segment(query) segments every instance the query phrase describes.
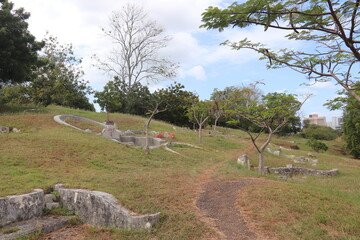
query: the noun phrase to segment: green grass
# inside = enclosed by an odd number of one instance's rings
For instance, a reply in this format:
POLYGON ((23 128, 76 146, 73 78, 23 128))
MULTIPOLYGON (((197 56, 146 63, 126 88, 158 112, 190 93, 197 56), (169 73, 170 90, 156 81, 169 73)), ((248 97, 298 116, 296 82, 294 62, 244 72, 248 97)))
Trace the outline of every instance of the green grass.
MULTIPOLYGON (((94 239, 206 239, 214 235, 212 231, 197 215, 193 200, 197 197, 196 182, 204 170, 218 163, 225 162, 213 175, 214 180, 237 180, 242 177, 260 177, 256 171, 250 171, 236 164, 236 158, 246 150, 252 165, 257 166, 258 153, 253 149, 246 133, 236 130, 219 127, 217 136, 213 137, 207 135, 209 130, 204 131, 203 144, 197 144, 197 133, 191 130, 173 126, 161 121, 153 121, 150 130, 154 131, 175 133, 176 141, 198 145, 204 149, 197 149, 182 145, 172 146, 180 155, 171 153, 161 148, 152 150, 149 156, 143 150, 116 143, 100 136, 92 135, 59 124, 53 121, 53 116, 59 114, 70 114, 82 116, 101 122, 105 122, 106 114, 52 106, 37 112, 25 111, 25 107, 9 108, 0 115, 0 126, 9 126, 19 128, 21 133, 0 134, 0 196, 30 192, 35 188, 49 189, 56 183, 63 183, 72 188, 82 188, 107 192, 113 194, 123 206, 139 214, 161 212, 161 221, 149 232, 125 231, 109 228, 86 227, 85 238, 94 239)), ((315 153, 305 144, 307 140, 293 135, 293 137, 274 137, 272 148, 277 149, 279 145, 289 148, 296 145, 300 150, 283 150, 285 154, 307 157, 309 151, 320 161, 315 168, 309 164, 296 164, 284 156, 276 156, 266 151, 264 154, 266 166, 276 167, 288 164, 320 169, 329 169, 338 168, 340 172, 338 176, 330 178, 297 176, 286 180, 273 175, 261 177, 271 179, 271 184, 251 186, 241 193, 239 204, 256 223, 258 230, 280 239, 360 239, 360 187, 359 183, 360 169, 360 162, 343 154, 342 140, 324 141, 329 147, 329 151, 324 153, 315 153)), ((145 118, 123 114, 111 114, 110 117, 122 131, 144 129, 145 118)), ((265 134, 260 140, 265 140, 265 134)))
MULTIPOLYGON (((150 233, 129 231, 131 232, 116 231, 108 234, 114 235, 116 239, 198 239, 212 232, 199 218, 195 213, 194 198, 196 197, 195 184, 198 177, 205 169, 219 162, 224 161, 224 152, 242 148, 242 144, 230 138, 204 136, 202 145, 197 143, 197 134, 193 131, 176 127, 161 121, 152 121, 151 130, 163 132, 167 131, 175 133, 176 141, 198 145, 204 149, 187 148, 175 148, 181 155, 174 154, 161 148, 152 150, 149 156, 143 150, 116 143, 100 136, 90 135, 69 127, 61 125, 52 120, 55 114, 72 114, 90 118, 97 121, 102 122, 106 119, 106 114, 49 106, 44 113, 24 114, 5 113, 0 118, 0 126, 13 126, 19 128, 21 132, 0 135, 1 146, 0 151, 0 196, 30 192, 35 188, 49 189, 49 186, 59 183, 63 183, 72 188, 82 188, 107 192, 113 194, 123 206, 139 214, 145 214, 161 212, 161 221, 150 233)), ((144 129, 145 118, 122 114, 111 114, 110 118, 117 123, 118 128, 123 131, 129 129, 144 129)), ((103 235, 99 234, 101 240, 103 235)))
MULTIPOLYGON (((339 169, 340 173, 337 177, 320 177, 298 176, 285 180, 273 175, 263 177, 274 180, 272 184, 249 187, 239 198, 239 205, 248 212, 250 217, 257 222, 258 230, 279 239, 360 239, 360 193, 359 189, 360 169, 360 161, 343 155, 342 148, 342 143, 340 139, 332 141, 324 141, 330 148, 329 152, 321 153, 312 152, 309 147, 305 145, 306 139, 296 137, 274 138, 273 143, 287 147, 289 141, 294 141, 300 150, 283 150, 285 154, 308 157, 307 153, 311 152, 318 160, 318 165, 314 167, 310 164, 296 164, 286 157, 274 155, 268 152, 264 153, 266 166, 284 166, 289 163, 298 166, 320 169, 339 169)), ((217 177, 222 180, 234 180, 241 176, 258 177, 257 173, 248 171, 246 167, 240 167, 233 161, 226 164, 218 170, 217 177)), ((257 165, 258 153, 253 150, 248 153, 252 164, 257 165)), ((278 149, 273 144, 272 149, 278 149)))

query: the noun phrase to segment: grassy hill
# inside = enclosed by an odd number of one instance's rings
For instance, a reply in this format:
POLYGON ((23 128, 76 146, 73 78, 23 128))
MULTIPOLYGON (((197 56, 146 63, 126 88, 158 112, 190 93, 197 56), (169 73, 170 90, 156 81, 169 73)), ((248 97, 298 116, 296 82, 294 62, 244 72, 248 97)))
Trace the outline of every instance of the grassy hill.
MULTIPOLYGON (((169 152, 161 148, 152 150, 149 156, 143 150, 114 142, 100 136, 87 134, 55 122, 53 116, 59 114, 74 114, 102 122, 107 118, 104 114, 51 106, 38 111, 28 110, 22 107, 6 109, 0 116, 0 126, 9 126, 19 128, 21 133, 0 134, 0 196, 29 192, 36 188, 47 188, 57 183, 63 183, 72 188, 83 188, 107 192, 113 194, 123 206, 137 213, 144 214, 161 212, 161 220, 150 233, 108 229, 88 228, 88 234, 95 239, 205 239, 213 234, 212 230, 201 221, 194 204, 197 195, 199 179, 203 172, 216 164, 223 163, 213 176, 214 180, 230 181, 249 176, 258 177, 257 173, 237 166, 235 159, 242 153, 249 142, 243 132, 219 128, 222 133, 214 137, 204 136, 202 150, 184 146, 173 147, 180 155, 169 152)), ((271 180, 270 184, 254 186, 250 187, 239 195, 239 207, 246 210, 248 218, 256 221, 258 230, 280 239, 360 239, 360 161, 355 160, 341 154, 341 140, 326 142, 330 148, 329 153, 315 154, 320 163, 315 168, 324 169, 339 168, 340 175, 333 178, 300 176, 289 179, 282 179, 276 176, 265 176, 271 180)), ((153 121, 150 130, 173 132, 176 136, 176 141, 185 142, 197 145, 197 134, 191 130, 175 127, 162 121, 153 121)), ((111 114, 111 120, 115 121, 120 130, 144 129, 145 118, 122 114, 111 114)), ((297 145, 300 150, 283 150, 287 153, 305 157, 310 150, 302 138, 293 137, 289 138, 276 138, 272 147, 297 145)), ((265 166, 281 166, 292 163, 289 158, 265 153, 265 166)), ((257 155, 255 151, 247 149, 252 165, 257 165, 257 155)))

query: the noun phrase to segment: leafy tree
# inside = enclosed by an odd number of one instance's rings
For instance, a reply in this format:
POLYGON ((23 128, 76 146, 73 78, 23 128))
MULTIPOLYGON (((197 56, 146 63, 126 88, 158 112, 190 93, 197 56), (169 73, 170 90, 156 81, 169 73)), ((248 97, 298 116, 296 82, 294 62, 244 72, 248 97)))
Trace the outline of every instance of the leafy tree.
POLYGON ((41 65, 35 70, 36 78, 31 83, 29 87, 29 93, 33 102, 37 104, 47 105, 52 104, 75 108, 79 108, 94 111, 93 105, 89 103, 89 101, 86 95, 92 92, 90 87, 88 86, 88 82, 82 79, 83 72, 80 66, 81 59, 76 58, 71 44, 64 45, 60 45, 56 37, 48 36, 45 40, 45 44, 41 58, 41 65))
POLYGON ((310 79, 317 81, 326 81, 333 79, 340 85, 353 97, 360 103, 360 96, 353 90, 353 85, 356 81, 354 66, 360 59, 359 36, 360 32, 359 7, 360 1, 350 0, 345 1, 339 0, 330 1, 308 0, 297 0, 293 1, 285 0, 248 0, 244 3, 234 3, 224 10, 216 7, 209 7, 202 15, 203 27, 210 29, 217 29, 221 31, 228 27, 236 27, 245 28, 254 25, 263 26, 265 31, 270 28, 288 31, 287 39, 313 43, 314 48, 309 50, 300 50, 282 49, 276 52, 259 43, 254 43, 246 39, 232 43, 226 40, 225 44, 236 50, 244 48, 251 49, 261 54, 261 59, 268 59, 268 68, 275 68, 288 67, 305 75, 310 79))
MULTIPOLYGON (((356 101, 352 100, 354 99, 349 98, 344 112, 343 119, 343 133, 344 139, 346 143, 346 148, 349 153, 355 158, 360 159, 360 114, 359 116, 360 108, 360 104, 356 101)), ((360 90, 356 92, 360 93, 360 90)))
POLYGON ((215 134, 217 124, 218 124, 219 119, 225 115, 225 106, 224 106, 226 98, 226 91, 223 91, 216 89, 215 88, 211 96, 211 98, 212 102, 210 111, 213 116, 214 116, 214 119, 213 130, 215 134))
POLYGON ((37 52, 42 48, 43 44, 44 43, 35 41, 35 37, 28 31, 28 23, 25 21, 31 16, 22 8, 13 10, 14 4, 6 0, 0 0, 0 83, 19 83, 28 81, 32 79, 32 75, 33 67, 37 64, 38 58, 37 52))
POLYGON ((241 114, 237 113, 237 109, 242 108, 246 108, 251 104, 255 104, 260 103, 262 95, 260 89, 255 86, 259 83, 251 84, 247 88, 246 86, 238 87, 234 86, 226 87, 224 91, 225 97, 224 105, 227 122, 226 120, 227 125, 234 128, 238 128, 244 131, 257 132, 261 132, 263 129, 254 124, 250 121, 242 116, 241 114))
POLYGON ((324 151, 324 152, 328 150, 328 148, 326 144, 313 138, 309 139, 306 143, 306 145, 310 146, 315 152, 319 152, 324 151))
POLYGON ((154 21, 150 21, 143 9, 133 4, 127 3, 121 11, 114 12, 110 18, 110 25, 108 29, 102 28, 103 32, 114 44, 114 48, 106 59, 101 59, 96 56, 94 56, 98 63, 99 68, 109 73, 115 74, 122 82, 126 82, 128 91, 132 89, 132 85, 143 80, 152 81, 175 76, 177 66, 169 60, 158 57, 159 50, 165 47, 167 42, 169 41, 169 37, 163 35, 164 30, 154 21))
POLYGON ((108 113, 119 112, 121 111, 122 103, 122 97, 121 93, 116 85, 114 81, 109 81, 104 87, 103 91, 95 91, 94 96, 95 99, 94 102, 99 104, 99 105, 104 112, 104 110, 108 113))
POLYGON ((245 129, 250 137, 252 142, 259 154, 259 170, 260 174, 264 174, 264 163, 263 152, 271 141, 274 134, 279 131, 282 127, 288 123, 289 119, 294 117, 295 113, 302 107, 302 103, 295 99, 295 95, 283 93, 270 93, 265 96, 263 96, 260 102, 251 100, 253 94, 255 94, 254 87, 252 86, 248 88, 244 87, 241 94, 237 94, 238 101, 243 100, 244 104, 239 105, 235 108, 233 107, 228 110, 229 114, 238 115, 243 117, 261 129, 261 131, 257 133, 250 132, 250 129, 245 129), (263 130, 268 130, 268 135, 266 141, 261 144, 257 142, 258 138, 263 130))
POLYGON ((305 138, 310 139, 312 138, 318 140, 333 140, 340 136, 340 133, 330 127, 323 126, 311 124, 310 124, 302 130, 301 135, 302 136, 305 138))
POLYGON ((301 121, 300 117, 295 116, 291 118, 290 118, 287 124, 279 130, 277 134, 281 136, 283 136, 291 134, 295 134, 301 131, 301 121))
POLYGON ((153 95, 162 100, 166 105, 167 111, 162 113, 157 114, 155 117, 156 119, 161 120, 180 126, 191 126, 190 123, 189 116, 186 114, 191 107, 193 103, 198 101, 198 97, 193 93, 189 91, 184 90, 184 85, 175 82, 165 89, 161 89, 154 92, 153 95))
POLYGON ((28 91, 27 87, 23 84, 14 84, 12 85, 8 85, 0 89, 0 104, 1 104, 22 105, 31 103, 31 99, 28 93, 28 91))
POLYGON ((140 115, 144 116, 148 109, 151 98, 151 94, 147 86, 143 86, 140 82, 135 82, 131 87, 130 91, 129 91, 127 83, 123 81, 116 76, 113 81, 109 81, 105 86, 103 92, 95 92, 95 102, 99 104, 102 110, 107 110, 107 112, 118 112, 131 114, 140 115))
POLYGON ((189 120, 196 123, 198 127, 198 142, 201 143, 202 143, 202 129, 204 125, 210 116, 210 111, 211 103, 209 102, 203 101, 199 101, 194 103, 193 103, 192 107, 189 109, 187 114, 189 118, 189 120))

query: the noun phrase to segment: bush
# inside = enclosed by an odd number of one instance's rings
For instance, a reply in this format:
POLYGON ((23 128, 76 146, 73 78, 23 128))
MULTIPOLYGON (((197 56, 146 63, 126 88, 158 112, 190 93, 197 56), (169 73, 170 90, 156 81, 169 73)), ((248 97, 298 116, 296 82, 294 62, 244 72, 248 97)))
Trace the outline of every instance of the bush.
POLYGON ((340 136, 340 133, 330 127, 328 127, 317 125, 309 125, 305 128, 304 128, 300 135, 305 138, 309 139, 324 140, 333 140, 340 136))
POLYGON ((312 138, 313 139, 309 139, 306 143, 306 145, 310 146, 315 152, 319 152, 324 151, 324 152, 328 150, 328 148, 326 144, 322 142, 312 138))

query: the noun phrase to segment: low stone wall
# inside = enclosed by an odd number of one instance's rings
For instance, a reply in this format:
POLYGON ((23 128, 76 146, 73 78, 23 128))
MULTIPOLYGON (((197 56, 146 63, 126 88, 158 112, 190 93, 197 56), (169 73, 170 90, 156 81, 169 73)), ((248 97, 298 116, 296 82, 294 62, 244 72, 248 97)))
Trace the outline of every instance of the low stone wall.
POLYGON ((106 125, 102 123, 86 118, 78 116, 72 115, 57 115, 55 116, 54 117, 54 121, 55 121, 61 124, 72 127, 73 128, 77 129, 81 131, 85 131, 84 130, 67 123, 66 120, 69 119, 77 121, 81 121, 88 122, 99 125, 99 126, 106 127, 106 125))
POLYGON ((86 223, 91 224, 96 226, 115 227, 128 230, 135 229, 150 229, 159 219, 161 213, 139 216, 132 216, 130 212, 117 203, 117 200, 110 194, 97 191, 91 191, 79 189, 66 189, 60 184, 55 185, 55 190, 60 194, 60 201, 63 206, 73 211, 86 223))
MULTIPOLYGON (((144 147, 146 143, 146 137, 129 136, 129 134, 139 134, 145 132, 140 130, 132 131, 128 130, 124 133, 116 129, 116 125, 107 125, 93 120, 78 116, 72 115, 58 115, 54 116, 54 120, 59 123, 77 129, 81 131, 88 132, 77 127, 67 123, 66 120, 69 119, 80 121, 90 122, 98 125, 104 127, 103 131, 102 131, 101 135, 108 138, 120 143, 131 144, 129 145, 144 147)), ((161 139, 157 138, 149 137, 149 144, 150 148, 156 148, 167 142, 161 139)))
POLYGON ((32 192, 27 194, 8 196, 0 199, 0 225, 6 225, 15 222, 30 219, 42 215, 45 204, 44 193, 42 189, 36 189, 32 192))
MULTIPOLYGON (((135 146, 140 146, 144 147, 146 143, 146 137, 128 136, 122 136, 124 135, 120 136, 118 140, 122 143, 131 143, 135 146)), ((149 142, 149 146, 152 147, 159 147, 163 144, 167 142, 159 138, 148 137, 149 142)))
POLYGON ((301 174, 303 175, 314 176, 328 176, 328 177, 337 175, 339 171, 337 170, 339 169, 325 170, 318 170, 306 168, 298 167, 281 167, 277 168, 268 168, 268 172, 271 173, 273 173, 285 176, 289 176, 301 174))

